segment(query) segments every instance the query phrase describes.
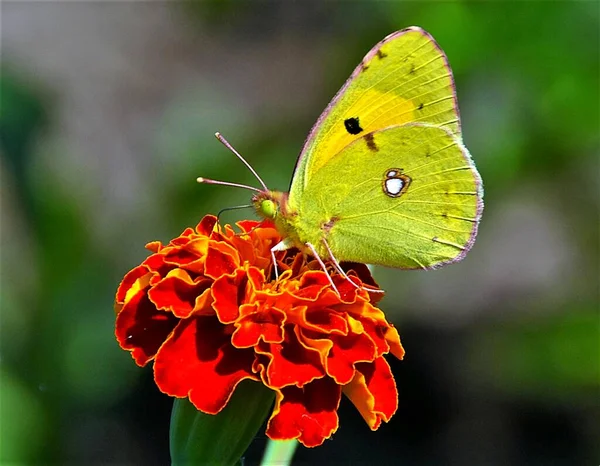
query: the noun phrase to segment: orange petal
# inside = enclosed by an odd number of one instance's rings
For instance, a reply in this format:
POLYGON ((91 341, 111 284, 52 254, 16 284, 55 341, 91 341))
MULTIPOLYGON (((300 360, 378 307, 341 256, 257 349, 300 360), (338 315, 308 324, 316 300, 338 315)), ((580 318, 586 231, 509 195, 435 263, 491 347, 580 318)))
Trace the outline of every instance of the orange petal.
POLYGON ((390 324, 390 326, 387 330, 385 334, 385 338, 390 347, 390 351, 394 356, 400 360, 402 360, 405 354, 405 351, 401 343, 399 334, 397 330, 394 326, 390 324))
POLYGON ((394 379, 387 361, 382 357, 376 359, 373 363, 361 363, 357 364, 357 371, 353 380, 347 385, 343 387, 343 392, 353 403, 372 430, 376 430, 380 425, 382 420, 388 422, 397 409, 398 405, 398 395, 394 379))
POLYGON ((143 366, 153 358, 164 341, 176 326, 178 321, 172 314, 157 310, 155 305, 149 300, 145 291, 138 291, 123 307, 116 320, 115 336, 121 347, 126 350, 131 351, 133 358, 138 365, 143 366))
POLYGON ((294 385, 300 387, 312 381, 325 375, 325 370, 321 362, 320 354, 317 350, 304 347, 298 340, 298 338, 292 326, 285 325, 285 340, 279 344, 269 344, 261 342, 256 346, 255 351, 268 357, 269 361, 264 375, 266 385, 272 388, 278 389, 290 385, 294 385))
POLYGON ((122 305, 127 301, 127 296, 131 297, 139 291, 147 286, 149 279, 152 274, 147 266, 140 265, 128 272, 120 283, 116 293, 115 302, 122 305))
POLYGON ((154 253, 158 253, 163 247, 161 242, 159 241, 153 241, 146 244, 145 247, 147 249, 154 253))
POLYGON ((217 217, 213 215, 207 215, 203 217, 196 227, 196 232, 201 235, 208 236, 211 234, 214 229, 215 225, 217 221, 217 217))
POLYGON ((248 279, 244 269, 237 269, 233 275, 223 275, 216 279, 212 286, 213 306, 219 319, 223 324, 232 323, 238 319, 240 306, 244 301, 248 279))
POLYGON ((251 350, 233 348, 225 327, 213 316, 199 316, 181 321, 173 333, 165 342, 157 353, 154 365, 154 374, 156 383, 160 390, 169 395, 179 397, 189 397, 190 401, 201 411, 210 414, 217 414, 227 403, 238 383, 245 379, 259 380, 251 371, 255 353, 251 350))
POLYGON ((284 339, 283 325, 285 322, 286 316, 284 312, 272 307, 267 309, 262 308, 256 303, 252 305, 244 304, 240 307, 240 317, 235 324, 236 329, 232 335, 232 343, 235 347, 242 348, 247 348, 257 345, 260 339, 267 343, 281 343, 284 339))
POLYGON ((149 299, 156 305, 157 309, 169 311, 179 318, 187 318, 195 311, 198 301, 206 298, 203 293, 210 293, 209 288, 213 281, 205 278, 194 282, 186 271, 182 269, 175 269, 169 272, 167 276, 154 285, 148 292, 149 299))
POLYGON ((268 437, 274 440, 283 440, 298 439, 305 447, 312 447, 319 446, 338 429, 338 417, 337 412, 341 396, 340 386, 327 377, 314 381, 302 388, 292 387, 286 387, 277 392, 275 406, 267 427, 266 433, 268 437))
POLYGON ((210 241, 208 250, 205 261, 205 275, 216 280, 218 278, 224 275, 231 274, 240 266, 239 255, 233 247, 223 242, 210 241))

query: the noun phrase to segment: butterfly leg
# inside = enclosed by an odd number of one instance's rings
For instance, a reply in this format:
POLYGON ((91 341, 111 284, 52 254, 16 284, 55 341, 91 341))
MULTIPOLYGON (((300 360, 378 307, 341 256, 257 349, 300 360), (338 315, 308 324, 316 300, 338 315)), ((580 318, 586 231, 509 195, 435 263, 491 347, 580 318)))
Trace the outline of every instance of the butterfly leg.
POLYGON ((340 295, 339 291, 335 285, 333 281, 333 280, 328 272, 326 267, 324 263, 317 252, 314 246, 310 243, 306 243, 305 245, 310 249, 313 255, 320 265, 324 272, 325 272, 332 287, 338 295, 339 296, 340 295))
POLYGON ((379 292, 384 293, 384 290, 373 289, 369 288, 362 287, 353 282, 349 276, 345 272, 333 254, 327 241, 325 238, 322 238, 322 241, 329 255, 331 261, 338 272, 341 275, 357 289, 363 289, 367 291, 374 292, 379 292))
POLYGON ((273 264, 275 275, 275 280, 277 281, 279 280, 279 276, 276 258, 275 255, 275 248, 272 248, 270 251, 271 253, 273 264))
POLYGON ((329 255, 329 257, 334 266, 340 275, 342 275, 348 282, 352 284, 355 288, 360 289, 360 286, 354 283, 350 278, 344 271, 339 263, 333 254, 330 248, 328 243, 325 238, 322 238, 322 241, 329 255))
POLYGON ((280 251, 284 251, 291 248, 293 245, 287 237, 270 249, 276 280, 278 280, 279 276, 275 252, 280 251))

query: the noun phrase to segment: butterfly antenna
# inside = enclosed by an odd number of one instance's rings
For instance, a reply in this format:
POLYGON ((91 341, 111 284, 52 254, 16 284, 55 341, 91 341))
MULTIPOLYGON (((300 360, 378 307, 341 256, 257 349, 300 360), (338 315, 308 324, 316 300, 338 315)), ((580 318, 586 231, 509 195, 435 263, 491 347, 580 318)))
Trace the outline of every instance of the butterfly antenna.
POLYGON ((264 182, 253 168, 233 147, 219 132, 215 132, 215 136, 221 143, 238 157, 246 166, 257 179, 264 189, 264 191, 269 191, 265 183, 264 182))
POLYGON ((220 217, 224 212, 236 210, 254 207, 251 205, 240 205, 238 206, 233 206, 224 208, 219 211, 217 215, 217 222, 219 222, 220 218, 220 217))
POLYGON ((211 184, 228 186, 241 188, 258 192, 262 193, 263 191, 257 188, 246 185, 228 182, 210 179, 202 177, 198 177, 196 180, 198 183, 211 184))

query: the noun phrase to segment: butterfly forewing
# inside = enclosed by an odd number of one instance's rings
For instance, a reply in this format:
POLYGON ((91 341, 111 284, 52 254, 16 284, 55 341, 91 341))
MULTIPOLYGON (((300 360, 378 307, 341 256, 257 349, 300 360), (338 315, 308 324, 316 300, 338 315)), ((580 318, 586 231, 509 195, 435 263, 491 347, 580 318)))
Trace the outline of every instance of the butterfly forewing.
POLYGON ((422 122, 443 126, 456 135, 460 135, 460 124, 452 75, 446 56, 429 34, 419 28, 410 28, 392 34, 375 46, 365 57, 323 113, 309 134, 298 162, 290 190, 291 199, 299 195, 311 177, 352 142, 375 130, 411 122, 422 122))

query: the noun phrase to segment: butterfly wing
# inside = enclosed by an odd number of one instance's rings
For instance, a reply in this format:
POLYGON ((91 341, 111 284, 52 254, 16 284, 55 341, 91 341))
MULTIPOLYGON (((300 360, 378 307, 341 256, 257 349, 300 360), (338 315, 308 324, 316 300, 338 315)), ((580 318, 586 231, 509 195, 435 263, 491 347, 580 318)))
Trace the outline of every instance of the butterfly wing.
POLYGON ((309 134, 299 157, 290 188, 290 199, 300 196, 310 177, 345 147, 366 134, 379 129, 411 122, 425 122, 445 127, 456 135, 460 135, 460 124, 453 78, 446 56, 430 35, 420 28, 412 27, 389 35, 374 47, 365 57, 319 118, 309 134))
POLYGON ((411 123, 387 128, 364 135, 338 153, 309 178, 298 208, 297 228, 327 256, 319 238, 326 238, 337 259, 409 269, 420 268, 432 268, 461 259, 472 246, 483 207, 481 181, 468 152, 458 137, 449 128, 419 123, 411 123))

